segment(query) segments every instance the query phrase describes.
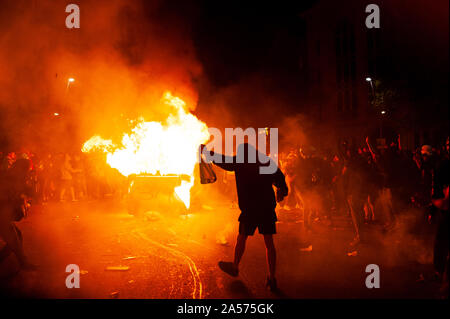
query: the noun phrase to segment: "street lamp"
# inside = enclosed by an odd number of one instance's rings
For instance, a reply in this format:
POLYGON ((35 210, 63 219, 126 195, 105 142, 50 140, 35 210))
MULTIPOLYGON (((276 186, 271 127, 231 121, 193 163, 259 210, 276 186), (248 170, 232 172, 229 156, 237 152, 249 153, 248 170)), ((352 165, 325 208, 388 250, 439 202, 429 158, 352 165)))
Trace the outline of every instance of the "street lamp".
POLYGON ((371 77, 366 77, 365 80, 370 83, 372 94, 372 105, 374 105, 375 101, 375 93, 374 88, 373 81, 371 77))
MULTIPOLYGON (((372 106, 375 107, 375 92, 373 83, 373 79, 369 76, 365 78, 366 82, 369 82, 371 87, 372 95, 372 106)), ((382 133, 383 119, 383 115, 387 114, 385 110, 381 110, 381 113, 382 117, 380 117, 380 138, 382 138, 382 133)))
POLYGON ((68 77, 67 84, 67 89, 68 89, 71 83, 75 82, 75 79, 71 77, 69 79, 68 77))
MULTIPOLYGON (((68 106, 68 102, 69 94, 70 84, 75 82, 75 79, 73 77, 69 77, 67 80, 67 84, 64 99, 64 103, 62 111, 65 112, 67 110, 68 106)), ((54 113, 54 116, 59 116, 59 113, 54 113)))
POLYGON ((369 82, 371 86, 373 97, 375 97, 374 90, 373 81, 371 77, 367 77, 365 78, 366 82, 369 82))

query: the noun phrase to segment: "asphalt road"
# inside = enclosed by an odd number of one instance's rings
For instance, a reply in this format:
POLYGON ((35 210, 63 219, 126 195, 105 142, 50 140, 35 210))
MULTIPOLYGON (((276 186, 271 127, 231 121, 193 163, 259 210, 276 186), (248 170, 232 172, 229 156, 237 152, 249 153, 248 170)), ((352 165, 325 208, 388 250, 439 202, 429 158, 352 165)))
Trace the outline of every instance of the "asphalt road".
POLYGON ((38 270, 29 272, 19 271, 15 257, 11 256, 0 263, 0 287, 2 294, 12 297, 29 298, 280 298, 435 298, 439 284, 428 280, 432 272, 430 243, 399 231, 387 235, 375 226, 368 230, 368 241, 355 248, 348 246, 353 236, 350 220, 344 216, 334 219, 332 226, 317 222, 311 231, 306 231, 296 212, 280 212, 275 241, 277 249, 279 291, 273 294, 265 288, 266 269, 265 252, 262 237, 258 234, 249 239, 238 278, 233 278, 221 272, 216 265, 219 260, 232 260, 234 243, 238 228, 237 219, 239 212, 228 200, 214 200, 205 205, 194 205, 189 215, 181 215, 170 212, 149 212, 138 218, 128 214, 123 202, 112 197, 99 201, 89 201, 69 203, 50 203, 33 207, 29 217, 18 224, 23 233, 25 250, 31 261, 38 265, 38 270), (364 282, 368 275, 365 271, 367 264, 377 264, 380 269, 380 288, 368 289, 364 282), (80 269, 80 288, 68 289, 65 284, 68 275, 65 271, 68 264, 77 264, 80 269), (123 269, 111 270, 107 267, 119 267, 123 269), (421 274, 425 277, 425 281, 418 280, 421 274), (308 246, 313 249, 300 250, 308 246))

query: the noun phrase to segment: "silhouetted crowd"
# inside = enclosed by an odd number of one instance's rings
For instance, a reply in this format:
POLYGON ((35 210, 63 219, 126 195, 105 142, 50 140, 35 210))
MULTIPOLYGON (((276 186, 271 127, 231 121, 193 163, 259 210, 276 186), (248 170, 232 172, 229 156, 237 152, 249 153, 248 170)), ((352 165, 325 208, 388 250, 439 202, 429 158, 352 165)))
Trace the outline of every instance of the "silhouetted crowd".
POLYGON ((449 155, 448 138, 445 145, 435 148, 425 145, 417 149, 413 152, 401 149, 399 142, 394 142, 387 146, 374 149, 367 138, 364 146, 356 147, 343 142, 336 153, 319 151, 313 148, 307 150, 300 148, 291 150, 280 154, 280 165, 287 178, 290 194, 283 208, 288 209, 300 208, 305 211, 305 223, 314 218, 327 219, 333 216, 345 214, 352 211, 358 225, 362 223, 382 222, 388 227, 394 224, 396 214, 403 211, 409 207, 429 207, 434 191, 433 186, 439 178, 435 175, 440 173, 440 168, 448 161, 449 155), (382 212, 375 209, 375 203, 380 200, 390 206, 382 212))
MULTIPOLYGON (((333 220, 343 217, 351 217, 355 235, 352 246, 365 240, 365 229, 372 224, 381 226, 384 232, 394 229, 400 216, 414 212, 419 223, 426 224, 434 223, 436 227, 434 238, 434 266, 438 277, 445 280, 448 292, 448 277, 444 279, 448 270, 449 242, 448 204, 449 166, 449 139, 439 147, 424 145, 412 152, 401 148, 400 138, 387 146, 372 147, 368 137, 359 148, 344 141, 335 153, 313 149, 296 148, 280 154, 280 165, 286 176, 290 194, 281 208, 288 211, 295 210, 302 212, 304 224, 309 230, 314 222, 321 222, 331 225, 333 220)), ((420 229, 416 234, 423 237, 420 229)))
POLYGON ((29 178, 27 182, 31 189, 31 195, 33 202, 38 203, 52 201, 77 201, 91 199, 99 199, 109 195, 122 195, 123 191, 123 187, 126 180, 121 174, 107 165, 103 154, 94 153, 90 154, 73 154, 63 153, 49 154, 42 156, 29 152, 11 152, 7 153, 0 153, 0 176, 3 176, 14 164, 19 159, 27 159, 30 163, 30 171, 29 178))

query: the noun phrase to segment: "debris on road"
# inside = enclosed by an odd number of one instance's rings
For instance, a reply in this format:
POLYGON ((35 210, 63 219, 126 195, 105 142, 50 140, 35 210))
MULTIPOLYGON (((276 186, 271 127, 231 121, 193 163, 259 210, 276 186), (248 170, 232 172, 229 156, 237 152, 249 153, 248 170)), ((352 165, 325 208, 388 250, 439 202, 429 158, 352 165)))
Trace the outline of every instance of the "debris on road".
POLYGON ((115 291, 117 292, 112 292, 110 295, 111 298, 116 299, 119 297, 119 292, 115 291))
POLYGON ((130 284, 136 282, 133 280, 129 280, 128 283, 130 284))
POLYGON ((356 250, 348 253, 347 252, 347 256, 357 256, 358 254, 358 253, 356 250))
POLYGON ((109 266, 105 268, 105 270, 110 271, 127 271, 131 268, 127 266, 109 266))
POLYGON ((312 250, 312 245, 307 246, 309 247, 300 248, 300 251, 305 252, 311 252, 312 250))
POLYGON ((124 257, 123 260, 132 260, 138 258, 135 256, 131 256, 127 257, 124 257))

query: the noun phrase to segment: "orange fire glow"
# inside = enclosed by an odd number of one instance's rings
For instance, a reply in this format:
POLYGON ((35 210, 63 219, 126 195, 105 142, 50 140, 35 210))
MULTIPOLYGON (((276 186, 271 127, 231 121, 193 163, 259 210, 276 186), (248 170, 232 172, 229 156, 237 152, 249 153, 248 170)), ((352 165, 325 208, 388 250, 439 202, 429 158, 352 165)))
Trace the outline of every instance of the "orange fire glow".
POLYGON ((197 153, 199 145, 206 142, 209 138, 207 125, 192 114, 187 111, 186 103, 180 98, 173 96, 170 92, 166 92, 162 98, 163 105, 174 110, 164 122, 159 122, 139 120, 130 134, 125 133, 122 137, 121 145, 114 145, 112 141, 104 139, 96 135, 85 142, 82 148, 83 153, 95 150, 101 150, 107 153, 106 160, 111 167, 117 169, 122 175, 127 176, 134 174, 156 174, 165 175, 174 174, 191 176, 189 181, 183 180, 180 186, 174 188, 174 192, 183 202, 188 209, 190 205, 190 190, 194 184, 194 170, 197 159, 197 153))

